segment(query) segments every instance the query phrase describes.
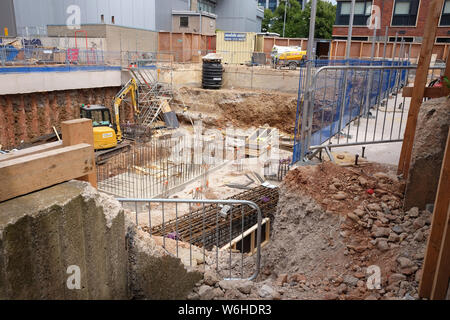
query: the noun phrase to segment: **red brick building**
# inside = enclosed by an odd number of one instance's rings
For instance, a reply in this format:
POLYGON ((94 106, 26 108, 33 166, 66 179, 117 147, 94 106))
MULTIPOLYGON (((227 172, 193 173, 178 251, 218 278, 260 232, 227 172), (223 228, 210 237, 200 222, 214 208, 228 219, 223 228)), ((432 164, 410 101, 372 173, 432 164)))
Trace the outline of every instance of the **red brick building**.
MULTIPOLYGON (((422 42, 423 32, 428 10, 431 0, 356 0, 352 40, 371 41, 373 36, 373 30, 369 29, 368 26, 372 12, 379 12, 381 16, 381 28, 377 30, 377 41, 384 41, 387 26, 389 28, 388 35, 390 42, 395 41, 395 37, 398 32, 398 41, 413 42, 422 42), (373 8, 372 5, 379 6, 373 8)), ((351 0, 337 0, 337 7, 336 20, 333 29, 333 39, 347 39, 351 5, 351 0)), ((436 42, 441 43, 450 43, 450 0, 445 0, 442 8, 436 42)))

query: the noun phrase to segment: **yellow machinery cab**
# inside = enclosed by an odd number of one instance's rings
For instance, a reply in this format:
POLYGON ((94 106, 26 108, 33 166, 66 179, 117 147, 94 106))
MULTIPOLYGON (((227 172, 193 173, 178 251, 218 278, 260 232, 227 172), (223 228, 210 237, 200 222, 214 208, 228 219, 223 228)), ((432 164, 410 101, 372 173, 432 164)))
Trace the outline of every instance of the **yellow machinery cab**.
POLYGON ((82 105, 80 109, 80 117, 83 118, 91 119, 93 124, 94 145, 94 149, 98 150, 103 149, 113 148, 117 146, 118 142, 116 132, 116 127, 111 118, 110 110, 106 107, 98 105, 82 105))

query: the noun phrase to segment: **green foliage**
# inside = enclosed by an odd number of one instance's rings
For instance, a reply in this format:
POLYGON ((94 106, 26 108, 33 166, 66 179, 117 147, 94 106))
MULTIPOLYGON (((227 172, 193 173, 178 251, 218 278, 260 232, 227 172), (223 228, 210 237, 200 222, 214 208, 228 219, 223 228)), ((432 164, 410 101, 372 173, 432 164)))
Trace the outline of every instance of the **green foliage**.
POLYGON ((271 25, 273 21, 272 21, 274 17, 273 12, 269 9, 265 9, 264 14, 264 18, 262 22, 262 32, 269 32, 270 30, 271 25))
MULTIPOLYGON (((299 37, 299 27, 301 23, 301 12, 302 14, 301 6, 297 0, 290 0, 286 10, 286 16, 285 37, 289 37, 291 38, 295 37, 299 37)), ((284 15, 285 11, 286 2, 280 2, 280 4, 274 13, 273 23, 270 32, 274 32, 280 34, 282 37, 283 33, 284 15)))
MULTIPOLYGON (((288 0, 289 3, 286 10, 286 16, 285 37, 294 38, 304 38, 308 37, 311 11, 311 4, 310 0, 306 5, 304 11, 301 10, 301 6, 297 0, 288 0)), ((321 0, 317 0, 317 9, 315 31, 315 37, 323 39, 331 39, 332 35, 332 28, 335 20, 336 10, 336 6, 327 1, 321 0)), ((279 6, 272 15, 271 10, 266 10, 263 22, 263 32, 274 32, 280 34, 281 37, 283 33, 283 28, 285 8, 285 2, 281 2, 279 6)))
MULTIPOLYGON (((329 2, 321 0, 317 0, 317 8, 315 28, 315 38, 324 39, 332 39, 332 30, 336 15, 336 6, 329 2)), ((302 18, 301 31, 302 37, 308 37, 309 33, 309 21, 311 13, 311 4, 312 3, 308 2, 305 9, 302 13, 302 18)))

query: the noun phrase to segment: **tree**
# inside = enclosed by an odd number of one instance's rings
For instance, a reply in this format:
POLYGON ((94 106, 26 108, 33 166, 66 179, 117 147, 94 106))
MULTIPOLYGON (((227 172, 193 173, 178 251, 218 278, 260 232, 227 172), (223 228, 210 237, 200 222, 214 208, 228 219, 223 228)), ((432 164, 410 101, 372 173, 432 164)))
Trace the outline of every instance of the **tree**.
POLYGON ((281 2, 275 11, 273 16, 273 23, 270 31, 283 35, 283 29, 285 9, 286 3, 289 2, 287 6, 286 14, 285 37, 289 37, 292 38, 296 37, 300 37, 300 31, 299 27, 301 22, 301 6, 297 0, 290 0, 281 2))
POLYGON ((273 21, 274 16, 272 11, 269 9, 265 9, 264 14, 264 18, 262 21, 262 32, 269 32, 273 21))
MULTIPOLYGON (((333 23, 334 25, 336 14, 336 6, 329 2, 322 0, 317 0, 317 8, 315 26, 315 38, 324 39, 331 39, 332 35, 333 23)), ((309 24, 311 13, 311 2, 308 2, 305 7, 305 10, 301 14, 301 18, 302 22, 300 25, 300 31, 301 37, 308 37, 309 33, 309 24)))
MULTIPOLYGON (((286 11, 285 37, 294 38, 305 38, 309 36, 309 28, 311 12, 311 0, 305 6, 305 10, 302 12, 300 3, 296 0, 287 0, 288 4, 286 11)), ((315 37, 323 39, 331 39, 332 33, 332 28, 335 21, 336 11, 336 5, 324 0, 317 0, 317 8, 315 30, 315 37)), ((273 14, 268 31, 277 33, 281 35, 283 34, 283 28, 285 8, 286 2, 283 0, 273 14)), ((264 18, 266 20, 266 13, 264 18)))

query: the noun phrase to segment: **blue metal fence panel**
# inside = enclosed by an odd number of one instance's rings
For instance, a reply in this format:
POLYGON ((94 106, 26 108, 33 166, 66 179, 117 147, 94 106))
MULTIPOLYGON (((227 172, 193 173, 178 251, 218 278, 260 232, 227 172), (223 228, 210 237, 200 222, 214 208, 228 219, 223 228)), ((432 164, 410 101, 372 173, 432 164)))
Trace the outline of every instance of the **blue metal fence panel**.
MULTIPOLYGON (((313 103, 313 117, 322 116, 319 127, 313 127, 310 142, 311 145, 320 145, 343 130, 346 126, 362 114, 367 114, 366 105, 366 93, 369 89, 368 95, 369 101, 368 105, 370 109, 380 101, 388 96, 390 91, 394 88, 399 79, 402 84, 406 79, 407 71, 389 70, 333 70, 335 73, 333 78, 334 82, 329 85, 330 79, 326 76, 318 81, 313 91, 312 99, 313 103), (331 109, 331 119, 324 118, 325 111, 331 109), (367 89, 370 73, 372 76, 372 86, 367 89), (347 79, 346 84, 344 73, 347 72, 347 79), (329 89, 334 91, 332 95, 329 94, 329 89), (340 120, 342 112, 342 122, 340 120), (345 99, 343 104, 344 95, 345 99)), ((316 68, 327 66, 343 66, 347 65, 354 66, 392 66, 409 65, 409 62, 392 61, 388 60, 382 61, 359 60, 351 59, 349 60, 316 60, 314 64, 316 68)), ((295 136, 293 156, 293 163, 300 161, 301 151, 301 132, 299 124, 301 123, 303 101, 301 100, 307 89, 304 82, 300 80, 298 94, 299 100, 297 108, 295 136)), ((301 71, 300 78, 304 77, 304 67, 301 71)))

